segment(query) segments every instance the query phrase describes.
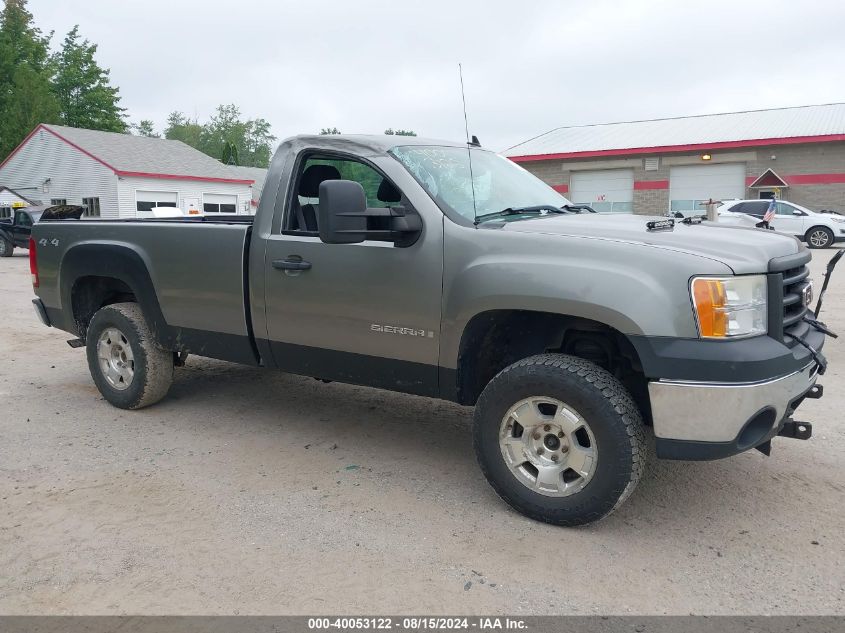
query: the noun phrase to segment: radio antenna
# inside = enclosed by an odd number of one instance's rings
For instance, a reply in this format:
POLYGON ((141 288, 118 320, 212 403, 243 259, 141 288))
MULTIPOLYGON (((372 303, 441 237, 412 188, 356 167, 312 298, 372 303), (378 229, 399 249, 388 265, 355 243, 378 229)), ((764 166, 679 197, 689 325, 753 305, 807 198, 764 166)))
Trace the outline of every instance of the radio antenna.
POLYGON ((473 206, 474 227, 478 225, 476 198, 474 184, 474 178, 472 164, 471 146, 472 142, 469 135, 464 85, 462 71, 462 65, 458 63, 459 73, 465 125, 465 134, 466 138, 471 187, 473 206))

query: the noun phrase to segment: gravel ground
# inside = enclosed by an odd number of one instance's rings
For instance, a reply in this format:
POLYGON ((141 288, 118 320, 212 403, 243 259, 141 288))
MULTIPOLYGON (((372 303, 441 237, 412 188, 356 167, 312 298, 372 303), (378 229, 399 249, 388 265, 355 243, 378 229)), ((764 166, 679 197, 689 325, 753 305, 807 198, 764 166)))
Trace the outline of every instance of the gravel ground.
MULTIPOLYGON (((165 402, 140 412, 123 412, 102 401, 89 376, 83 351, 67 347, 68 334, 41 326, 33 315, 26 252, 0 261, 0 609, 2 614, 259 614, 389 613, 676 614, 844 614, 845 427, 842 422, 844 355, 841 341, 829 341, 825 398, 803 404, 799 416, 816 424, 812 441, 775 440, 771 458, 754 452, 711 463, 656 462, 629 501, 606 521, 582 529, 561 529, 530 521, 505 507, 483 480, 471 450, 471 410, 443 402, 257 370, 212 360, 190 358, 165 402)), ((826 300, 825 321, 845 335, 845 263, 826 300)), ((832 251, 817 252, 812 270, 817 284, 832 251)))

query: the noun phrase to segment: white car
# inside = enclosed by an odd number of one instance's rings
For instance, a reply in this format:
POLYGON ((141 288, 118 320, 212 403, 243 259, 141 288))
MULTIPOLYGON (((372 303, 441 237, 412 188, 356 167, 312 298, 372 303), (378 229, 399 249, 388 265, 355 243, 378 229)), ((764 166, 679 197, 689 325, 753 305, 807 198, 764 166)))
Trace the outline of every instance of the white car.
MULTIPOLYGON (((838 242, 845 241, 845 216, 815 212, 795 203, 784 201, 776 201, 776 215, 769 225, 779 232, 790 234, 807 243, 810 248, 827 248, 838 242)), ((744 215, 753 217, 757 222, 761 221, 767 210, 771 201, 766 199, 726 201, 718 210, 720 219, 744 215)))

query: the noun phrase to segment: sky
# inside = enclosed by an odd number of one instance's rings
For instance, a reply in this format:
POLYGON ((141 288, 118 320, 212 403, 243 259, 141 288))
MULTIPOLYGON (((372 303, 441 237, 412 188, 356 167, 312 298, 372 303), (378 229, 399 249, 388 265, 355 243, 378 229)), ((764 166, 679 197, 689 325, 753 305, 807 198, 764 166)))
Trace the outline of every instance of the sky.
POLYGON ((170 111, 179 110, 204 122, 219 104, 235 103, 246 117, 267 118, 277 139, 335 126, 345 133, 382 133, 387 127, 410 129, 423 136, 456 140, 465 136, 458 67, 463 67, 469 133, 478 136, 484 146, 499 151, 556 127, 845 101, 845 3, 841 0, 488 0, 346 1, 166 0, 30 0, 29 8, 42 31, 55 31, 54 45, 77 23, 83 36, 98 44, 97 62, 109 69, 131 122, 150 118, 160 132, 170 111))

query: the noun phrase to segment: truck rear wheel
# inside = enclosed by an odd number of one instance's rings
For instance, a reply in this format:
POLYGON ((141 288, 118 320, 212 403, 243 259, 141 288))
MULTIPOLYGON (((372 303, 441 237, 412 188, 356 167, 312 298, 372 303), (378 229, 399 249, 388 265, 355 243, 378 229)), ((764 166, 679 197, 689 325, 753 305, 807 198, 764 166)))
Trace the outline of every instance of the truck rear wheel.
POLYGON ((12 257, 14 249, 14 244, 8 240, 0 236, 0 257, 12 257))
POLYGON ((114 406, 125 409, 139 409, 156 403, 166 395, 173 381, 174 366, 172 352, 164 349, 157 344, 144 318, 140 307, 135 303, 119 303, 102 307, 92 318, 87 333, 87 357, 90 371, 96 385, 104 398, 114 406))
POLYGON ((641 414, 627 390, 613 375, 589 361, 562 354, 544 354, 524 359, 504 369, 485 388, 476 407, 474 423, 474 448, 483 473, 501 498, 521 513, 534 519, 562 526, 576 526, 596 521, 608 515, 625 501, 639 481, 645 466, 646 442, 641 414))

